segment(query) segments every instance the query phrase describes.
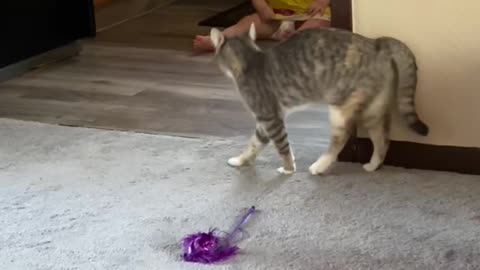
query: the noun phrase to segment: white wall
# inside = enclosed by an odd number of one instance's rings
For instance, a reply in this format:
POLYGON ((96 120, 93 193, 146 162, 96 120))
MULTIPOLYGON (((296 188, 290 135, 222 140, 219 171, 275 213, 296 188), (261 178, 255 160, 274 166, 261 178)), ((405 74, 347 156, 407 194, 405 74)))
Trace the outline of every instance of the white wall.
POLYGON ((440 145, 450 145, 470 147, 480 147, 480 0, 464 0, 460 1, 444 0, 353 0, 353 17, 354 31, 370 37, 376 37, 384 35, 391 36, 402 40, 409 45, 416 55, 419 68, 419 81, 417 93, 417 110, 420 116, 430 127, 430 135, 426 138, 422 138, 413 134, 398 121, 394 121, 392 136, 393 140, 412 141, 440 145))

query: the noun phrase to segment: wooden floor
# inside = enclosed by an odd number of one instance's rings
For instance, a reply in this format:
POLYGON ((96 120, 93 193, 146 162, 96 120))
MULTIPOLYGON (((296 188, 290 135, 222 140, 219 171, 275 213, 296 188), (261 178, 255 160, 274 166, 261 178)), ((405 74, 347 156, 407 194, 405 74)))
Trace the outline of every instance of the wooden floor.
POLYGON ((149 13, 133 20, 102 31, 97 35, 96 42, 112 46, 124 46, 150 48, 155 48, 179 50, 190 51, 192 46, 192 38, 197 34, 203 34, 208 33, 209 28, 197 26, 198 22, 206 18, 232 7, 246 0, 134 0, 129 0, 136 5, 131 8, 137 12, 128 13, 124 11, 125 6, 116 7, 112 5, 112 11, 106 10, 101 11, 96 21, 102 21, 102 30, 107 23, 105 21, 113 21, 120 18, 113 16, 116 14, 124 14, 130 16, 134 14, 140 14, 142 10, 150 12, 149 13), (139 3, 145 2, 140 8, 139 3), (152 10, 151 6, 158 6, 152 10))
MULTIPOLYGON (((75 58, 28 73, 21 77, 0 84, 0 117, 37 121, 62 125, 180 135, 193 137, 205 135, 224 136, 249 135, 252 131, 254 123, 243 107, 232 83, 219 72, 210 55, 192 56, 190 52, 192 36, 199 31, 207 31, 196 26, 196 22, 234 5, 237 1, 218 1, 218 8, 213 5, 207 8, 193 0, 176 2, 139 18, 100 32, 96 40, 84 41, 82 52, 75 58), (182 18, 183 24, 175 22, 174 18, 182 18)), ((301 113, 293 117, 290 125, 291 133, 311 137, 321 143, 325 142, 328 134, 325 108, 318 108, 318 110, 301 113)))

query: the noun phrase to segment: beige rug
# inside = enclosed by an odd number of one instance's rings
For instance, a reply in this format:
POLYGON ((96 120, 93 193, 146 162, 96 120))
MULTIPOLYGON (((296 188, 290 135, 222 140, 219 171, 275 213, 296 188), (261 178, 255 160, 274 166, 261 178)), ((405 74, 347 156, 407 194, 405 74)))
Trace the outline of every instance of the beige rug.
POLYGON ((274 172, 278 163, 271 149, 261 157, 256 167, 237 170, 225 166, 225 160, 242 149, 242 140, 209 138, 190 139, 54 126, 0 119, 0 269, 53 269, 154 269, 165 270, 188 269, 303 269, 307 270, 348 269, 429 270, 480 269, 480 177, 446 173, 385 168, 378 173, 366 174, 357 164, 340 164, 326 177, 312 177, 305 172, 320 150, 320 145, 295 143, 299 172, 291 177, 280 177, 274 172), (251 237, 241 243, 242 255, 221 265, 210 267, 184 263, 179 258, 178 240, 185 234, 207 229, 211 226, 228 229, 241 209, 254 204, 260 211, 245 228, 251 237))

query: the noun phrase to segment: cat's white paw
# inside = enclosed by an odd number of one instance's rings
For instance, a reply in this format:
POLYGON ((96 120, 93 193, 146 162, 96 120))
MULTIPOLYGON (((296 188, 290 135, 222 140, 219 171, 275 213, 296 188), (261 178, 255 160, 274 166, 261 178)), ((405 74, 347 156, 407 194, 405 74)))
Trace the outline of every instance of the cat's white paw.
POLYGON ((331 165, 333 161, 331 158, 324 156, 323 156, 320 158, 314 163, 309 167, 309 172, 313 175, 324 174, 328 169, 331 165))
POLYGON ((244 159, 240 157, 235 157, 228 159, 227 163, 229 163, 227 164, 233 167, 239 167, 245 165, 245 163, 246 163, 244 159))
POLYGON ((363 165, 364 170, 368 172, 373 172, 377 170, 380 165, 380 164, 369 162, 371 163, 367 163, 363 165))
POLYGON ((312 175, 316 175, 323 174, 326 172, 327 167, 323 166, 320 166, 322 165, 317 163, 319 163, 318 161, 314 163, 309 167, 309 171, 312 175))
POLYGON ((295 173, 296 169, 295 168, 292 170, 287 170, 283 167, 281 167, 277 169, 277 172, 281 174, 290 175, 294 173, 295 173))

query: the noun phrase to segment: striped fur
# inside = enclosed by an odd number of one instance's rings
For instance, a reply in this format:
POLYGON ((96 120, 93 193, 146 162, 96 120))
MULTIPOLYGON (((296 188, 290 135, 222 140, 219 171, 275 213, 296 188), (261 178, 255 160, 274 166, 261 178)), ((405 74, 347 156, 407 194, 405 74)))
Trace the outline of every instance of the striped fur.
POLYGON ((429 127, 419 119, 415 109, 415 92, 417 84, 417 66, 415 56, 405 44, 395 39, 387 37, 376 39, 381 51, 382 50, 388 51, 392 55, 393 61, 393 67, 397 76, 396 85, 397 89, 397 101, 398 109, 401 115, 407 122, 407 123, 412 130, 423 136, 429 135, 429 127))
POLYGON ((216 60, 221 70, 229 77, 233 79, 246 106, 256 118, 257 128, 246 150, 240 155, 228 161, 231 166, 241 166, 254 160, 258 154, 269 142, 273 142, 282 160, 282 167, 278 170, 283 173, 294 173, 295 163, 284 121, 285 115, 293 109, 308 105, 322 102, 328 104, 330 109, 331 138, 330 147, 310 168, 311 174, 323 174, 337 158, 356 124, 365 126, 375 147, 370 162, 364 165, 365 170, 374 171, 382 164, 389 146, 388 134, 390 123, 390 112, 396 98, 399 111, 413 130, 422 135, 428 134, 428 127, 419 119, 414 106, 414 94, 417 80, 415 58, 409 49, 401 42, 390 38, 370 39, 346 31, 314 30, 306 30, 270 49, 263 51, 254 43, 255 32, 253 24, 248 34, 233 38, 225 38, 220 31, 212 29, 211 38, 216 48, 216 60))

